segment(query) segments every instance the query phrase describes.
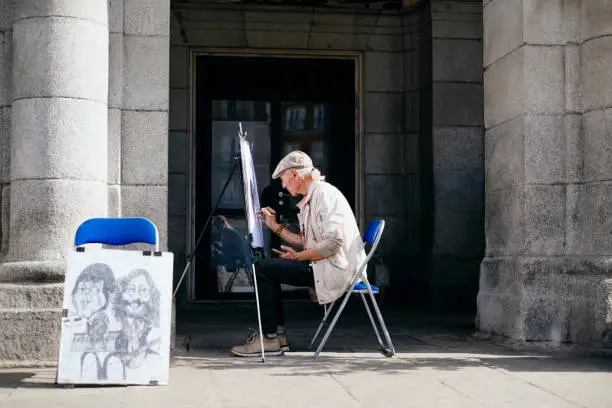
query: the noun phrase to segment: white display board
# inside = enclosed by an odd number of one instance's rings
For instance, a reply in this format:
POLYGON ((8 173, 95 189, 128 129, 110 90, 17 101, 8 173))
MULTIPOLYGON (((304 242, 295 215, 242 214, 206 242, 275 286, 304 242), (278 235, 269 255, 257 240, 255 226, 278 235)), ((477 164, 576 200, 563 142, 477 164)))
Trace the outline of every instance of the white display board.
POLYGON ((239 124, 240 131, 239 133, 241 161, 244 187, 245 203, 245 209, 248 227, 248 231, 252 236, 251 248, 264 248, 265 245, 261 221, 257 217, 260 207, 256 176, 254 164, 252 158, 251 149, 245 135, 242 130, 242 125, 239 124))
POLYGON ((169 379, 173 265, 173 254, 168 252, 156 253, 146 253, 142 251, 95 248, 85 248, 84 252, 72 251, 68 254, 65 281, 60 347, 57 375, 58 384, 167 384, 169 379))

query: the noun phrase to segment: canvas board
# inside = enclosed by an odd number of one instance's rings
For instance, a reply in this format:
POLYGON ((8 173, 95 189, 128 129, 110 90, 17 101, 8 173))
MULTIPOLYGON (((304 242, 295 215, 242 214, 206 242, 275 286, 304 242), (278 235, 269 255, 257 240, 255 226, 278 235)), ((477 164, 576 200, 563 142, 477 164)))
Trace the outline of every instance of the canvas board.
POLYGON ((261 221, 256 217, 260 209, 260 205, 256 175, 255 169, 252 157, 251 148, 246 138, 246 134, 242 133, 242 127, 240 124, 240 131, 239 135, 241 160, 245 200, 245 211, 247 220, 248 232, 252 235, 251 248, 265 248, 263 230, 261 221))
POLYGON ((118 384, 131 385, 156 383, 162 385, 168 384, 170 352, 172 297, 173 253, 162 252, 160 256, 144 255, 142 251, 98 248, 86 248, 84 252, 72 251, 68 253, 64 290, 63 309, 57 379, 57 384, 118 384))

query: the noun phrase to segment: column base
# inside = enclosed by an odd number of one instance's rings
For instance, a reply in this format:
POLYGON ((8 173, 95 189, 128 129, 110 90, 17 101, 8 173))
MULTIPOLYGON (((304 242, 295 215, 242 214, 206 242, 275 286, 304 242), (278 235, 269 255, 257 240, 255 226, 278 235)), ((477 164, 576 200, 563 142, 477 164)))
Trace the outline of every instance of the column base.
POLYGON ((5 263, 0 266, 0 282, 64 282, 65 277, 66 263, 65 259, 56 261, 31 261, 9 262, 5 263))
POLYGON ((61 327, 61 316, 63 293, 63 284, 59 283, 46 284, 34 283, 0 283, 0 339, 0 366, 47 366, 57 364, 61 327))
POLYGON ((603 344, 607 333, 612 329, 612 274, 610 258, 546 257, 534 257, 518 256, 508 257, 485 258, 481 265, 479 293, 477 299, 477 328, 483 332, 506 337, 521 342, 539 342, 554 346, 569 343, 579 345, 590 345, 603 344))

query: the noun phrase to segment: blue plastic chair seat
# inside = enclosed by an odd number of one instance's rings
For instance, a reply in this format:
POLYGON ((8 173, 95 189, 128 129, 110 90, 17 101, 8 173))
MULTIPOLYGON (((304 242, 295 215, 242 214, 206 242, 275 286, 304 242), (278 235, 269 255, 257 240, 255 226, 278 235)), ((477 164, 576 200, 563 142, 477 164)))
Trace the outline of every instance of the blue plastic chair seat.
MULTIPOLYGON (((367 293, 367 286, 363 283, 357 283, 353 288, 353 292, 362 292, 367 293)), ((371 290, 372 288, 373 293, 377 293, 379 292, 379 288, 377 286, 370 284, 371 290)))

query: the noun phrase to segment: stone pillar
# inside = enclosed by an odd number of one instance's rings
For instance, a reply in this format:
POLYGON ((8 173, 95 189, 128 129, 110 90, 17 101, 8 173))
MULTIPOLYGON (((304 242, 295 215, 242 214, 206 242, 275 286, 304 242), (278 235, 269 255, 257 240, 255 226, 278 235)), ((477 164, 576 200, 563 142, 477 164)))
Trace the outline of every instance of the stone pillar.
POLYGON ((63 280, 66 252, 73 246, 75 230, 87 218, 107 215, 107 117, 109 40, 107 0, 90 0, 86 2, 69 0, 19 0, 13 20, 13 71, 10 189, 10 217, 8 253, 0 270, 0 360, 25 360, 42 361, 57 360, 63 280))
POLYGON ((484 155, 482 59, 482 4, 478 2, 431 0, 432 94, 431 152, 433 211, 433 229, 430 290, 432 306, 439 309, 472 312, 475 308, 474 299, 478 291, 478 273, 484 250, 484 155))
POLYGON ((567 1, 485 0, 484 16, 486 223, 486 255, 481 267, 477 323, 480 330, 510 337, 522 341, 594 343, 599 341, 612 324, 609 283, 612 273, 609 266, 612 253, 612 191, 609 181, 612 177, 610 154, 612 119, 612 90, 610 72, 612 41, 612 22, 609 6, 600 0, 567 1))

